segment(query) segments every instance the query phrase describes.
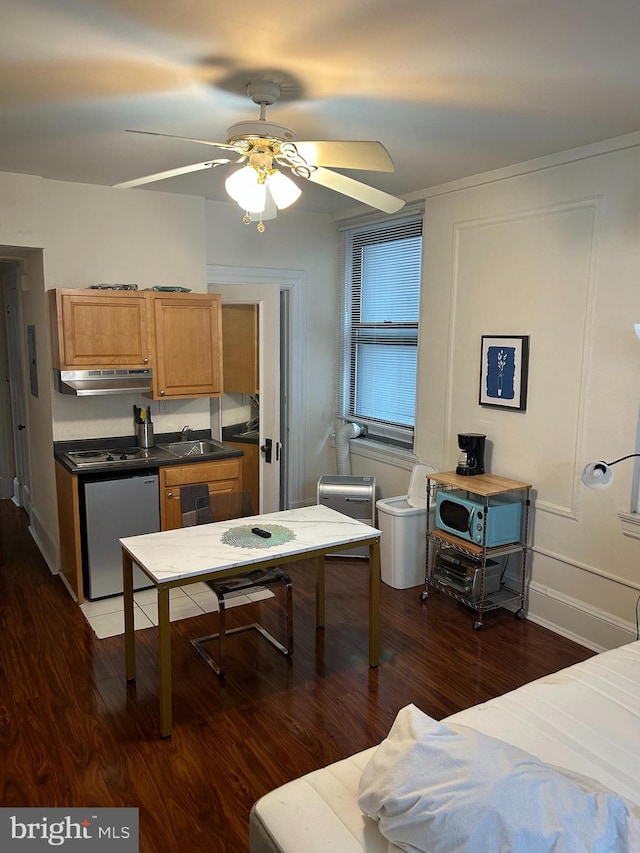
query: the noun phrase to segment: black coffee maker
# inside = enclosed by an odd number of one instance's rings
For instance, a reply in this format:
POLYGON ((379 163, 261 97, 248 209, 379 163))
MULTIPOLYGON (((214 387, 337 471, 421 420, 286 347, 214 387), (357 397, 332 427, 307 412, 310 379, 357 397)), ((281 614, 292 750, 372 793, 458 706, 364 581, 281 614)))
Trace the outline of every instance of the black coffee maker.
POLYGON ((458 436, 458 444, 461 451, 456 470, 456 474, 461 475, 479 475, 484 474, 484 458, 486 435, 475 433, 460 433, 458 436))

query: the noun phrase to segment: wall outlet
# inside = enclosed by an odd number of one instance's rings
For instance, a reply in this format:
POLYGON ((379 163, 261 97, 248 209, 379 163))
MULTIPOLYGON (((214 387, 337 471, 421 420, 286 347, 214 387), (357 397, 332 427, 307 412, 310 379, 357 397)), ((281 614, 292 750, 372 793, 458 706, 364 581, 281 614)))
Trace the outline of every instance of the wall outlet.
POLYGON ((169 414, 170 410, 170 401, 164 399, 159 401, 159 414, 169 414))

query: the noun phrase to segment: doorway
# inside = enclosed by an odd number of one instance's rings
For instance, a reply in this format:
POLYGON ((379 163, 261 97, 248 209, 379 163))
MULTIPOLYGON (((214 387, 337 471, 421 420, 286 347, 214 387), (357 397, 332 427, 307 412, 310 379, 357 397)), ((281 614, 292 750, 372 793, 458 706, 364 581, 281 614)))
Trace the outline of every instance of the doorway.
POLYGON ((27 417, 25 397, 25 380, 23 352, 26 344, 22 336, 22 309, 20 293, 21 267, 19 262, 0 262, 0 276, 4 311, 3 336, 6 346, 6 358, 8 381, 8 405, 3 405, 4 415, 1 431, 5 438, 0 449, 3 470, 7 471, 12 470, 13 474, 10 483, 8 476, 3 478, 2 487, 2 497, 10 497, 17 506, 23 507, 26 513, 30 516, 30 485, 27 417))
MULTIPOLYGON (((258 305, 260 321, 259 347, 260 375, 259 473, 261 494, 261 512, 268 512, 303 506, 305 411, 304 403, 305 349, 301 342, 305 307, 303 285, 306 274, 301 271, 228 267, 208 265, 208 292, 222 294, 223 304, 241 303, 258 305)), ((223 414, 218 413, 221 427, 223 414)))

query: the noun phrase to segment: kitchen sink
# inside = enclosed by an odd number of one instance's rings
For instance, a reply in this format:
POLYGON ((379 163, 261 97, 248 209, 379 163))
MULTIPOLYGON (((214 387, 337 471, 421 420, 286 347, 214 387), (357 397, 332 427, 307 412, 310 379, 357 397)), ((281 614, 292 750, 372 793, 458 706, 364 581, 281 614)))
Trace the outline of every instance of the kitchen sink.
POLYGON ((204 439, 206 440, 195 440, 183 441, 159 445, 163 449, 177 457, 187 457, 208 456, 226 452, 229 450, 217 441, 204 439))

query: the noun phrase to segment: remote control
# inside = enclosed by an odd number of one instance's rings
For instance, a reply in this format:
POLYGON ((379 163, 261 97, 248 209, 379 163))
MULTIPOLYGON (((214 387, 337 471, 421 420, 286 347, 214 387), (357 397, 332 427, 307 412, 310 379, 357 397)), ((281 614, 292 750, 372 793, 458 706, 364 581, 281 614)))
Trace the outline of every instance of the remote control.
POLYGON ((260 528, 256 527, 254 527, 251 532, 263 538, 270 538, 272 534, 270 532, 260 528))

